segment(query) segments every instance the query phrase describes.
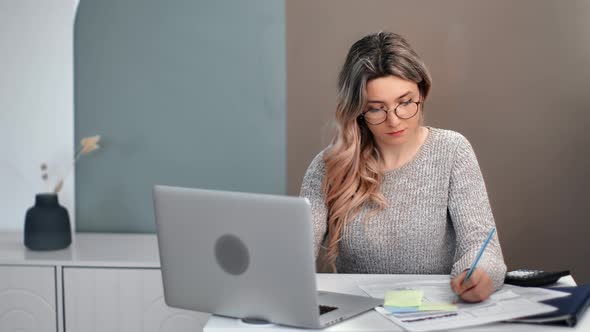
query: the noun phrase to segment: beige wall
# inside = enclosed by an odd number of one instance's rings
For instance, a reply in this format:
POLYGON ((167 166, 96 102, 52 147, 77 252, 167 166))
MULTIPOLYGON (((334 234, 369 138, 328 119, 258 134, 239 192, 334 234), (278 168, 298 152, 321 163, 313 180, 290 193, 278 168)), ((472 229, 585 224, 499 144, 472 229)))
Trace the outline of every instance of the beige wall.
POLYGON ((550 270, 571 269, 578 282, 590 282, 590 266, 588 262, 590 235, 590 132, 586 129, 590 121, 590 1, 511 0, 493 1, 397 1, 287 0, 287 158, 288 192, 296 195, 308 162, 329 142, 330 124, 335 106, 336 77, 348 49, 355 40, 370 32, 386 30, 404 34, 427 63, 433 77, 433 88, 425 109, 427 125, 456 130, 464 134, 473 144, 485 177, 504 253, 509 269, 524 267, 550 270))

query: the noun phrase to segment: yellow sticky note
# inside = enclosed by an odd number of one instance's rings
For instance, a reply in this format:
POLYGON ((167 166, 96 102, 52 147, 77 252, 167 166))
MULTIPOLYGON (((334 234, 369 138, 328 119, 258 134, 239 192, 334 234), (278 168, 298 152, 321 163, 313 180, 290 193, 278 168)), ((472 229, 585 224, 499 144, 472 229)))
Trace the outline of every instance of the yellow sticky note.
POLYGON ((385 296, 384 306, 401 307, 416 307, 422 305, 423 291, 417 290, 400 290, 398 291, 388 291, 385 296))
POLYGON ((452 304, 446 303, 424 303, 418 307, 418 311, 455 311, 457 310, 457 306, 452 304))

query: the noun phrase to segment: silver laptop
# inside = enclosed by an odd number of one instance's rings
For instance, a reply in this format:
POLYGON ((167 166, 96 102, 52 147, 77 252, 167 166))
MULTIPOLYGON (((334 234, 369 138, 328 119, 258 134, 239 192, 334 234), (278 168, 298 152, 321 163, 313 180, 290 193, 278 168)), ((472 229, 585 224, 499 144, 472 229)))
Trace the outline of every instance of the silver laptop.
POLYGON ((382 300, 367 297, 317 291, 313 244, 313 233, 310 207, 306 198, 181 188, 155 185, 153 192, 156 222, 165 299, 169 306, 243 319, 247 322, 268 322, 304 328, 322 328, 369 310, 381 304, 382 300))

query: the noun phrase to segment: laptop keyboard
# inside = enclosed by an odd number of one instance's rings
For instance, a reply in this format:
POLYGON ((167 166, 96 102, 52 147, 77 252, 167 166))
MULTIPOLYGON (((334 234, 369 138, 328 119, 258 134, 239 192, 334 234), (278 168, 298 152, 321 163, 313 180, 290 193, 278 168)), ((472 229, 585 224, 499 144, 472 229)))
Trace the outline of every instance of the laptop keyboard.
POLYGON ((322 315, 337 309, 339 308, 325 305, 319 305, 319 314, 322 315))

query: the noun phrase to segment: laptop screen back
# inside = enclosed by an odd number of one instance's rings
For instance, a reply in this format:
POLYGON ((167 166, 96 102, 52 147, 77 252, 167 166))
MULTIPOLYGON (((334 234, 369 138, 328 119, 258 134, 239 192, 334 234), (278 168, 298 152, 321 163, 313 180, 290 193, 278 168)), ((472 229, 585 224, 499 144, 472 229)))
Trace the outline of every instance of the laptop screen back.
POLYGON ((304 326, 319 321, 313 247, 313 232, 309 205, 305 198, 257 194, 218 191, 161 186, 155 186, 153 192, 157 231, 164 288, 165 300, 169 306, 233 317, 259 319, 287 325, 304 326))

